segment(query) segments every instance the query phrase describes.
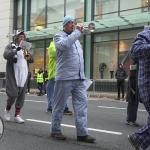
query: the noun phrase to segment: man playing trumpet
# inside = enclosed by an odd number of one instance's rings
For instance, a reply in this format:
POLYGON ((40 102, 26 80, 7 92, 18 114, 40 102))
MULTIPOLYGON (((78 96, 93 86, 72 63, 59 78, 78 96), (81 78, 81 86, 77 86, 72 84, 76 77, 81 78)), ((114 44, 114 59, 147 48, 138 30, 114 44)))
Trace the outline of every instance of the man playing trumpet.
POLYGON ((61 124, 63 113, 65 108, 66 102, 69 97, 70 93, 72 93, 72 101, 75 115, 76 119, 76 128, 77 140, 80 141, 91 143, 95 141, 95 138, 89 136, 88 132, 87 121, 87 106, 88 104, 86 92, 86 85, 84 71, 84 67, 83 52, 82 47, 78 40, 83 34, 82 31, 84 27, 84 25, 82 24, 76 25, 74 18, 70 16, 65 16, 63 20, 63 31, 62 31, 54 37, 54 40, 56 48, 56 72, 55 81, 54 94, 53 109, 51 127, 51 137, 55 138, 59 140, 66 140, 66 138, 61 132, 60 124, 61 124))
POLYGON ((7 60, 6 69, 6 93, 8 97, 7 100, 6 107, 4 111, 4 118, 6 121, 10 121, 10 110, 13 104, 15 103, 15 110, 14 121, 18 123, 24 123, 25 121, 21 118, 20 113, 20 111, 24 104, 25 95, 26 91, 27 84, 28 68, 28 63, 33 63, 34 61, 33 56, 28 52, 29 56, 30 54, 30 59, 28 60, 24 58, 24 55, 21 47, 19 47, 21 40, 25 41, 26 39, 25 34, 23 30, 16 30, 14 37, 14 41, 7 45, 4 51, 3 57, 7 60))

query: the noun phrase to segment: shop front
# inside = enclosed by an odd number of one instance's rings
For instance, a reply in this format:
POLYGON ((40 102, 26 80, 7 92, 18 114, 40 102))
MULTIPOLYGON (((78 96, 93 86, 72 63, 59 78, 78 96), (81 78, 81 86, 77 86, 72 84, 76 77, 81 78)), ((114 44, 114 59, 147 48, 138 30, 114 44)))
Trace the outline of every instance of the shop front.
POLYGON ((118 64, 122 62, 129 75, 129 67, 131 63, 130 55, 129 54, 130 48, 135 37, 138 32, 142 31, 145 25, 149 25, 150 20, 150 16, 149 11, 150 4, 149 0, 139 0, 135 1, 127 0, 84 0, 43 0, 45 1, 37 0, 17 0, 15 6, 17 11, 14 14, 14 29, 19 28, 23 28, 27 36, 27 40, 32 43, 31 51, 34 55, 35 61, 33 65, 31 63, 30 67, 32 72, 33 78, 35 78, 39 68, 45 69, 48 65, 48 56, 47 49, 49 45, 52 40, 54 35, 63 30, 62 23, 63 17, 68 14, 74 17, 77 23, 82 23, 86 26, 91 22, 95 24, 95 31, 88 35, 86 35, 79 39, 82 45, 85 63, 85 73, 87 77, 95 81, 96 85, 95 84, 95 89, 101 90, 105 89, 105 91, 112 89, 116 91, 114 87, 116 83, 115 74, 118 64), (100 87, 100 83, 104 85, 101 89, 100 87), (105 68, 101 71, 102 64, 105 68), (110 87, 106 86, 110 84, 110 87), (106 90, 105 85, 107 88, 106 90))

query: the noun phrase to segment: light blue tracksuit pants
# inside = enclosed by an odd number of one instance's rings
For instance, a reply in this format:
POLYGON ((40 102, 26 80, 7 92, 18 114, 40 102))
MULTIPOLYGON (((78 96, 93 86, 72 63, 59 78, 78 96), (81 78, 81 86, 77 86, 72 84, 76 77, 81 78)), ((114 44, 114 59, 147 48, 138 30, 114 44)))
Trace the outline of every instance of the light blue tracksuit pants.
MULTIPOLYGON (((50 79, 47 83, 46 89, 47 93, 47 108, 52 110, 52 104, 54 100, 54 92, 55 78, 50 79)), ((69 101, 68 103, 69 99, 68 99, 66 103, 65 109, 69 109, 69 101)))
POLYGON ((86 136, 88 135, 87 120, 87 106, 88 104, 86 92, 86 84, 85 80, 77 79, 75 80, 60 80, 55 82, 54 92, 54 96, 53 109, 51 123, 51 133, 61 133, 61 127, 60 127, 62 120, 62 118, 66 102, 70 94, 71 92, 72 94, 72 102, 74 110, 75 116, 76 132, 77 136, 86 136))

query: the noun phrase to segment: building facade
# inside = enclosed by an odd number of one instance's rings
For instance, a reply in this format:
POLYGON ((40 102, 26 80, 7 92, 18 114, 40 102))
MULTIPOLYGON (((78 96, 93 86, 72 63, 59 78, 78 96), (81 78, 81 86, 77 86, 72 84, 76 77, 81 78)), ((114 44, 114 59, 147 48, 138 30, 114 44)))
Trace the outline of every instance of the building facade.
POLYGON ((0 55, 0 65, 1 67, 0 72, 0 76, 2 79, 5 75, 6 67, 6 60, 4 60, 3 55, 4 49, 7 44, 12 40, 12 37, 7 36, 8 33, 12 33, 13 31, 13 0, 1 0, 0 3, 0 42, 1 40, 0 45, 0 50, 1 48, 0 55))
POLYGON ((129 66, 131 62, 129 55, 129 51, 132 43, 135 37, 138 32, 142 31, 145 25, 149 25, 150 20, 150 16, 149 12, 150 8, 150 0, 138 0, 134 1, 128 0, 1 0, 0 5, 1 10, 0 17, 1 22, 0 25, 0 33, 1 41, 0 46, 1 50, 0 55, 1 59, 0 60, 1 69, 0 73, 0 77, 2 77, 5 71, 5 66, 6 62, 3 58, 3 51, 5 47, 12 39, 13 34, 13 30, 18 29, 23 29, 26 33, 28 41, 32 43, 32 47, 30 50, 34 55, 35 63, 30 65, 30 69, 34 78, 36 74, 41 66, 44 70, 48 64, 48 59, 47 48, 52 40, 54 35, 59 32, 63 29, 62 24, 63 17, 66 15, 70 15, 74 17, 77 23, 83 23, 87 26, 90 22, 94 23, 96 28, 94 32, 79 39, 83 47, 83 50, 85 62, 85 73, 87 77, 96 80, 105 80, 109 81, 114 79, 114 75, 119 63, 123 63, 123 64, 129 74, 129 66), (101 71, 102 63, 106 64, 103 72, 101 71), (112 60, 113 62, 113 69, 112 66, 112 60))

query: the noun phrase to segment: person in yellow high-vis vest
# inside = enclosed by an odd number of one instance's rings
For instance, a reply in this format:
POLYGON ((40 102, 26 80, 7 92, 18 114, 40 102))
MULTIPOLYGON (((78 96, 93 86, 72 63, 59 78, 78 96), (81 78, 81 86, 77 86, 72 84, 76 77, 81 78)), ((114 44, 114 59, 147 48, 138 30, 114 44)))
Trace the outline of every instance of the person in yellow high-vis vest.
MULTIPOLYGON (((52 107, 54 99, 54 88, 55 82, 56 62, 56 50, 54 41, 53 40, 50 44, 50 45, 48 49, 49 60, 48 71, 48 81, 46 89, 48 90, 46 90, 47 92, 47 99, 48 103, 47 108, 47 113, 52 113, 52 107)), ((68 99, 65 106, 64 113, 66 115, 72 115, 73 113, 73 112, 69 110, 69 105, 68 103, 69 99, 68 99)))
POLYGON ((37 96, 42 96, 43 95, 42 92, 44 79, 43 76, 44 72, 43 72, 42 68, 40 68, 37 74, 37 78, 38 88, 40 92, 39 93, 37 96))

